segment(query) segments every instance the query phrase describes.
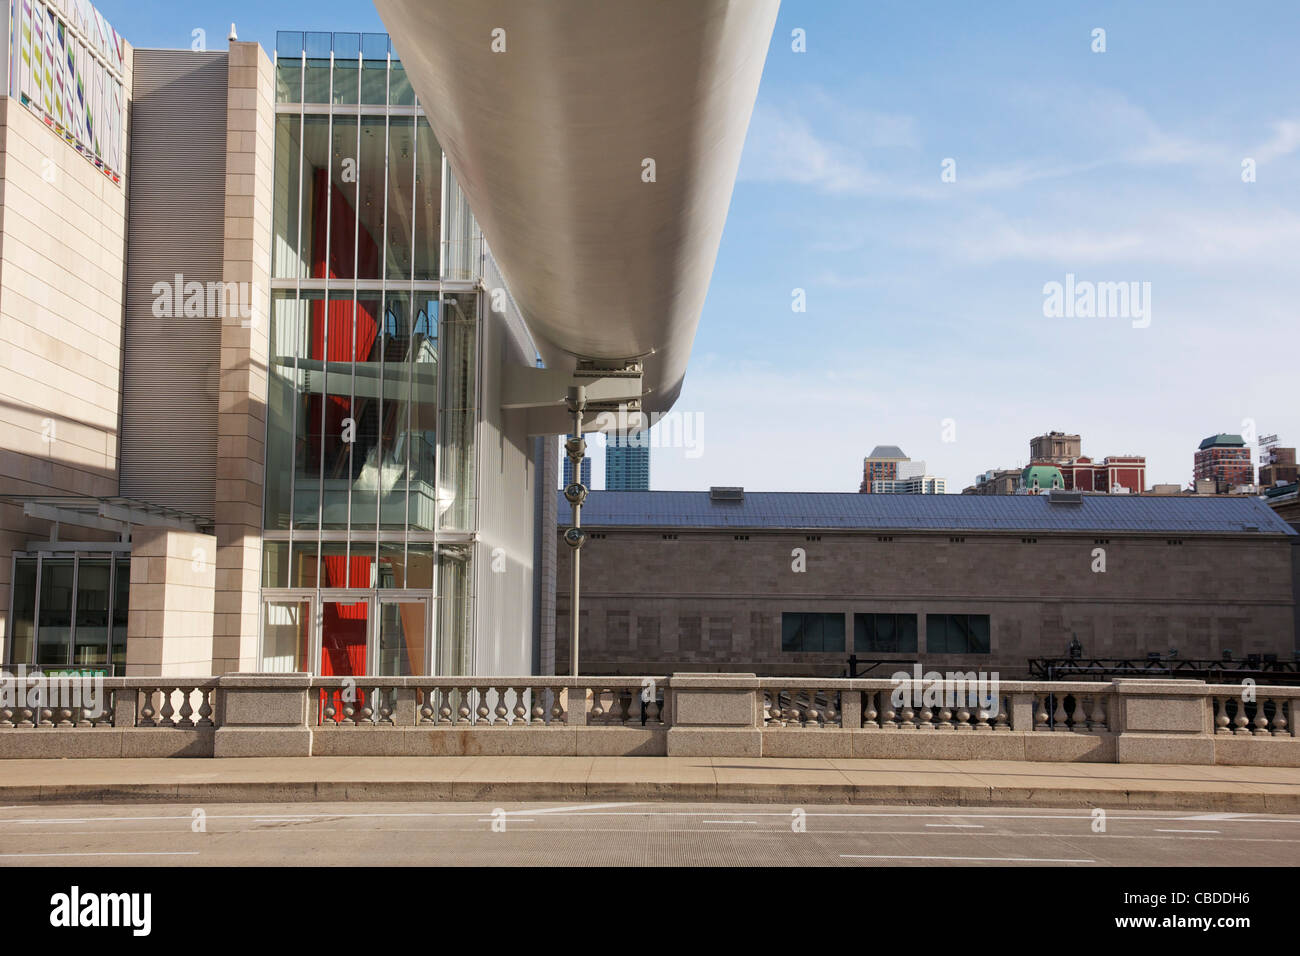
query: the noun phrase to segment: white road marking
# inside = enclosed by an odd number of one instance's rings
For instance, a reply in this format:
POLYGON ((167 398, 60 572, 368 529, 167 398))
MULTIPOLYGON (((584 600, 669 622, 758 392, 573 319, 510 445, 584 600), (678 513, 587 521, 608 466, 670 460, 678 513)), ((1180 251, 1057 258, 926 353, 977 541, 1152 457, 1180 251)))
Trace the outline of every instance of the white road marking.
POLYGON ((967 824, 925 824, 926 827, 937 828, 984 828, 983 825, 967 824))
POLYGON ((745 824, 758 825, 760 821, 740 820, 727 819, 725 820, 702 820, 702 824, 745 824))
POLYGON ((1222 831, 1216 830, 1182 829, 1170 829, 1154 828, 1155 832, 1166 833, 1187 833, 1210 834, 1218 834, 1222 831))
POLYGON ((1095 863, 1095 860, 1087 859, 1014 858, 1005 857, 976 857, 930 856, 886 855, 870 855, 840 854, 841 858, 862 859, 918 860, 939 861, 970 861, 993 862, 1024 862, 1047 863, 1095 863))
POLYGON ((98 851, 96 852, 56 852, 34 853, 14 853, 0 854, 4 858, 66 857, 111 856, 164 856, 199 855, 197 851, 98 851))

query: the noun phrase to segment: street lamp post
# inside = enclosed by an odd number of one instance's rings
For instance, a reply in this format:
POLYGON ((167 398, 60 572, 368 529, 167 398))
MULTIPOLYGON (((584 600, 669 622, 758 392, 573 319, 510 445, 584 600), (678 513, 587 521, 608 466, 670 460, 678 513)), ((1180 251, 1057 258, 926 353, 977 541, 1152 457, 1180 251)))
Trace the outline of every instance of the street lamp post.
POLYGON ((572 551, 572 568, 570 598, 570 676, 578 676, 579 650, 579 602, 580 550, 585 540, 585 533, 581 527, 581 506, 589 490, 581 483, 581 466, 586 450, 586 443, 583 437, 582 415, 586 405, 585 386, 569 386, 565 403, 573 418, 574 423, 572 435, 566 442, 566 453, 572 464, 573 481, 565 487, 564 493, 571 506, 572 526, 564 533, 564 540, 572 551))

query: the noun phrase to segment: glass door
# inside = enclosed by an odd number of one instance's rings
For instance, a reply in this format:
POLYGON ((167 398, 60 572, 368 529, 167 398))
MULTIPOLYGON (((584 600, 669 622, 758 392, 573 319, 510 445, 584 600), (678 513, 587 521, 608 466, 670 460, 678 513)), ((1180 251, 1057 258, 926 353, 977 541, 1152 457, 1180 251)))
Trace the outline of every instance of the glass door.
POLYGON ((377 646, 377 674, 383 676, 403 676, 429 674, 428 635, 429 620, 428 599, 381 595, 379 599, 377 646))
POLYGON ((372 619, 372 592, 365 591, 357 593, 337 592, 321 592, 320 638, 317 673, 323 676, 362 676, 371 672, 369 651, 370 623, 372 619))
POLYGON ((263 672, 278 673, 310 672, 312 639, 314 630, 313 599, 309 593, 298 596, 267 598, 263 602, 262 639, 259 670, 263 672))

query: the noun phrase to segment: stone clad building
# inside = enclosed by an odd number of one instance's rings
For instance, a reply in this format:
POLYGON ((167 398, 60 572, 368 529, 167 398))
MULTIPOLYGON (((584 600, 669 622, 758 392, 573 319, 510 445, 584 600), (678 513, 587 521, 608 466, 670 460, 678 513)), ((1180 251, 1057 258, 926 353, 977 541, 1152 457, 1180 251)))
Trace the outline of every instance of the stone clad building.
MULTIPOLYGON (((1183 659, 1272 653, 1289 660, 1296 648, 1295 572, 1300 535, 1259 499, 1046 494, 1031 496, 901 496, 801 493, 745 493, 737 500, 714 499, 709 492, 592 492, 584 507, 580 648, 582 673, 654 674, 680 670, 839 675, 849 657, 921 662, 936 669, 997 670, 1007 679, 1024 674, 1028 657, 1064 655, 1074 635, 1088 656, 1135 657, 1176 649, 1183 659)), ((557 576, 556 661, 568 662, 569 549, 560 543, 557 576)), ((561 499, 557 518, 565 528, 569 509, 561 499)))

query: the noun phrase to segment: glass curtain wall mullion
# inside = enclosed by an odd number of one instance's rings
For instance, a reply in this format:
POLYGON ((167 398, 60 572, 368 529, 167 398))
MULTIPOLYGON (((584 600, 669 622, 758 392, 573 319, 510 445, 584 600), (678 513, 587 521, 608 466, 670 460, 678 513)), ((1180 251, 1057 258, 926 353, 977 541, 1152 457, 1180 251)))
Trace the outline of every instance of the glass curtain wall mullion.
MULTIPOLYGON (((353 204, 352 271, 352 298, 350 310, 350 323, 352 331, 352 340, 350 352, 349 418, 352 429, 352 440, 348 442, 348 477, 346 519, 349 532, 347 559, 348 574, 347 583, 349 587, 357 587, 351 579, 352 569, 352 502, 356 477, 355 459, 356 433, 359 426, 357 420, 356 374, 359 318, 358 309, 359 244, 360 240, 362 159, 361 148, 361 122, 358 114, 355 122, 354 163, 356 194, 353 204)), ((362 62, 359 49, 356 65, 357 81, 355 104, 359 109, 362 62)))
MULTIPOLYGON (((317 545, 315 549, 316 569, 314 581, 319 596, 322 562, 320 540, 320 533, 324 525, 325 477, 325 433, 328 405, 328 365, 330 330, 329 316, 330 300, 326 293, 322 313, 322 397, 320 415, 320 440, 317 506, 316 537, 317 545)), ((331 101, 328 108, 326 149, 325 191, 326 225, 322 274, 328 276, 330 259, 333 194, 332 157, 334 109, 331 101)), ((333 50, 329 56, 330 65, 329 92, 333 86, 333 50)))
MULTIPOLYGON (((383 204, 380 233, 379 352, 379 368, 377 402, 376 458, 377 466, 375 502, 375 566, 378 573, 381 548, 385 450, 384 443, 384 401, 387 382, 386 368, 387 320, 388 301, 387 297, 388 213, 390 182, 390 120, 387 107, 389 102, 389 76, 391 72, 391 50, 385 56, 384 77, 384 156, 382 186, 383 204)), ((403 529, 403 575, 405 575, 405 529, 403 529)))
MULTIPOLYGON (((306 135, 304 100, 305 92, 306 49, 304 44, 300 57, 301 74, 299 88, 299 146, 297 162, 297 205, 295 286, 294 305, 291 311, 294 323, 294 331, 291 337, 293 358, 292 405, 290 438, 292 450, 289 482, 290 486, 288 562, 286 583, 292 583, 294 571, 294 538, 297 522, 297 449, 299 396, 303 381, 299 363, 303 337, 300 325, 302 318, 302 281, 304 270, 302 241, 304 160, 306 135)), ((270 417, 268 413, 267 426, 269 435, 270 417)), ((259 641, 262 626, 259 621, 259 641)), ((264 460, 270 459, 264 451, 264 460)))
MULTIPOLYGON (((411 454, 415 408, 415 327, 417 298, 413 288, 415 277, 417 196, 416 179, 419 161, 419 120, 412 121, 411 178, 411 207, 409 241, 409 264, 408 285, 410 291, 410 344, 407 350, 406 380, 408 384, 407 405, 407 430, 405 444, 405 462, 404 529, 409 536, 411 489, 411 454)), ((403 559, 407 574, 409 574, 410 551, 409 538, 404 542, 403 559)), ((435 489, 435 516, 437 511, 435 489)))

